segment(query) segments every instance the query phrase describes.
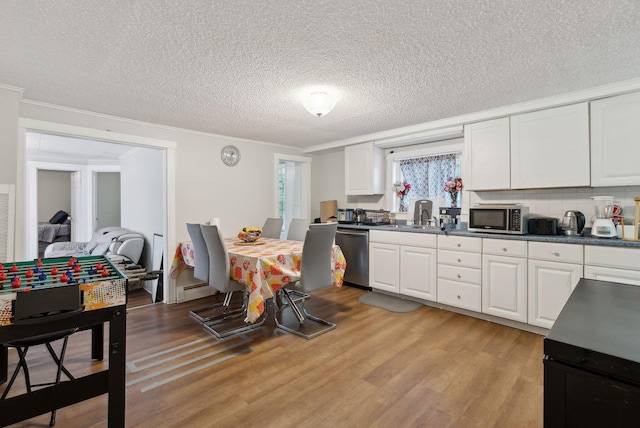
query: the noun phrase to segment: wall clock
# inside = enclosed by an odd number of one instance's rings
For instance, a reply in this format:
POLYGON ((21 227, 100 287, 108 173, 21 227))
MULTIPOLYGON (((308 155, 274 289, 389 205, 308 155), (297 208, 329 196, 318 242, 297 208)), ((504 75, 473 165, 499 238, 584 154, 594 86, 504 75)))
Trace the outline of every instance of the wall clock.
POLYGON ((221 154, 221 158, 224 164, 228 166, 235 166, 239 162, 240 158, 240 152, 238 148, 232 145, 227 145, 222 149, 221 154))

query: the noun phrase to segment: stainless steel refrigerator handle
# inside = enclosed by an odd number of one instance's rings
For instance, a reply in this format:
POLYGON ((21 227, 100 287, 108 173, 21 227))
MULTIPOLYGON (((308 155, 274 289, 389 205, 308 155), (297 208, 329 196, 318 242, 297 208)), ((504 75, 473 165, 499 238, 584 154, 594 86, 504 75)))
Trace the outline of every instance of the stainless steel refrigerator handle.
POLYGON ((369 231, 359 232, 347 232, 340 230, 339 230, 335 233, 340 234, 347 235, 351 235, 362 236, 367 234, 368 232, 369 231))

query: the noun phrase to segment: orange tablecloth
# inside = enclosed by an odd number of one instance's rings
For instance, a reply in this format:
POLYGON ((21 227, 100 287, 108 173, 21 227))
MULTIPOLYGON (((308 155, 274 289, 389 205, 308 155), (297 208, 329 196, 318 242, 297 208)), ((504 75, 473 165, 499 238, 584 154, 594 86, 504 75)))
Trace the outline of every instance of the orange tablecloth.
MULTIPOLYGON (((264 302, 273 296, 282 286, 300 279, 300 270, 302 255, 303 242, 266 238, 262 238, 257 242, 265 242, 260 245, 238 245, 238 238, 226 238, 225 242, 230 260, 230 277, 249 288, 249 297, 247 317, 247 321, 253 323, 261 316, 265 309, 264 302)), ((193 248, 191 242, 183 242, 178 245, 170 271, 171 276, 175 278, 186 268, 193 265, 193 248)), ((333 286, 342 286, 346 262, 342 251, 338 245, 334 245, 332 250, 331 263, 333 286)))

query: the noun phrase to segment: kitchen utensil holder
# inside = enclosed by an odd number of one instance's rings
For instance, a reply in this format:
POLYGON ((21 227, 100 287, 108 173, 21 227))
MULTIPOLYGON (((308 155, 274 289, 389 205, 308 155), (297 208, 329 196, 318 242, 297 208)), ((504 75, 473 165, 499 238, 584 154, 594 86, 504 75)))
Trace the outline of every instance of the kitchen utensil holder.
POLYGON ((634 227, 634 234, 633 238, 629 238, 625 237, 624 218, 620 219, 622 232, 621 239, 625 241, 632 241, 636 242, 640 241, 639 236, 640 216, 640 197, 635 197, 634 200, 635 204, 634 227))

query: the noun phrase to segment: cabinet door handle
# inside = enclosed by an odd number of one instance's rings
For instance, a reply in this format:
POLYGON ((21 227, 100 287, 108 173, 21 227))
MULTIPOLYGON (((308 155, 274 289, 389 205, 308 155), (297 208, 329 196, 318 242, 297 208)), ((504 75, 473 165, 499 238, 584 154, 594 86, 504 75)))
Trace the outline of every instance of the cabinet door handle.
POLYGON ((457 247, 461 247, 461 244, 459 243, 458 242, 457 247))
POLYGON ((461 279, 461 274, 458 273, 457 276, 458 279, 461 279))
POLYGON ((461 298, 460 294, 458 294, 455 296, 459 299, 461 299, 461 298))
POLYGON ((505 247, 502 248, 503 252, 507 252, 507 248, 505 247))
POLYGON ((560 254, 558 251, 553 250, 552 249, 551 254, 557 257, 561 255, 560 254))
POLYGON ((462 260, 461 259, 461 258, 458 258, 457 260, 460 264, 462 260))

